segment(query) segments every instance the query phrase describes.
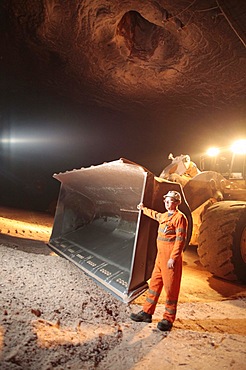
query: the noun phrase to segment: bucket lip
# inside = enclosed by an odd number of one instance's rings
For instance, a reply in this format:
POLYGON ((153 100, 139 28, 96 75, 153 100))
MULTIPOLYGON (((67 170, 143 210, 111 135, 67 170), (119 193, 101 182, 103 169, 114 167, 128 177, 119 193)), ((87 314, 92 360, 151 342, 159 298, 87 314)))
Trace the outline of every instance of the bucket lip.
MULTIPOLYGON (((122 292, 116 288, 108 282, 102 279, 98 276, 92 271, 88 270, 82 266, 73 259, 66 254, 61 250, 57 248, 53 243, 52 245, 52 239, 50 239, 50 240, 47 244, 48 247, 59 255, 64 257, 74 264, 81 270, 92 278, 102 289, 106 289, 108 292, 112 294, 118 299, 124 303, 128 304, 142 294, 148 289, 148 283, 144 281, 136 288, 130 291, 128 290, 129 280, 125 290, 122 292)), ((120 271, 119 274, 120 276, 120 271)))

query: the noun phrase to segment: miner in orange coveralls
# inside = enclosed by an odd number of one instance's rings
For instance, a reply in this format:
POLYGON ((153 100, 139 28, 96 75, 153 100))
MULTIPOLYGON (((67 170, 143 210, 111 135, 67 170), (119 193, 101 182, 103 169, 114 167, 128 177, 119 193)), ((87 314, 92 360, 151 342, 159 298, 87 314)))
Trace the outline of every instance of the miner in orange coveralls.
POLYGON ((145 215, 159 222, 157 241, 157 254, 154 268, 152 274, 147 298, 142 310, 138 314, 132 313, 130 317, 133 321, 151 323, 156 306, 163 287, 164 287, 166 295, 165 309, 162 320, 157 324, 157 328, 162 331, 170 331, 176 316, 176 312, 182 273, 182 259, 183 249, 185 245, 187 229, 187 221, 186 216, 177 208, 181 201, 181 196, 179 192, 175 191, 169 191, 164 197, 164 201, 167 212, 161 213, 145 207, 141 202, 138 206, 138 209, 142 210, 145 215))

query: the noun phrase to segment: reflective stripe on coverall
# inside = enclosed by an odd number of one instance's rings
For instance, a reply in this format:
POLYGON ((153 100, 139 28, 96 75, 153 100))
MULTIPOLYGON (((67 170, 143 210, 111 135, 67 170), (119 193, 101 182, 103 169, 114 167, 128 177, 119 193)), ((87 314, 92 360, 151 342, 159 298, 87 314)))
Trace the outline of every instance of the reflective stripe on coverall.
POLYGON ((163 213, 159 213, 146 207, 143 208, 143 213, 153 219, 159 222, 157 242, 157 254, 154 268, 152 274, 149 287, 148 296, 143 307, 143 311, 152 315, 154 312, 163 287, 164 287, 166 295, 165 310, 163 318, 173 323, 175 319, 182 273, 182 256, 186 238, 187 228, 187 220, 185 215, 177 209, 173 214, 163 213), (174 269, 170 269, 166 266, 170 258, 174 260, 174 269))

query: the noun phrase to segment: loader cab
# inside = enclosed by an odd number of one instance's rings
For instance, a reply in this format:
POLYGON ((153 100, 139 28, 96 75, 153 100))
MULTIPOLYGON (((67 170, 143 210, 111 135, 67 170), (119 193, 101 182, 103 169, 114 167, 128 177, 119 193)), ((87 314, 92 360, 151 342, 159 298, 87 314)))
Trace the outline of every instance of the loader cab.
POLYGON ((219 173, 225 178, 231 181, 236 181, 238 180, 246 182, 246 140, 242 140, 236 143, 229 148, 210 148, 205 154, 201 156, 200 167, 202 171, 214 171, 219 173))

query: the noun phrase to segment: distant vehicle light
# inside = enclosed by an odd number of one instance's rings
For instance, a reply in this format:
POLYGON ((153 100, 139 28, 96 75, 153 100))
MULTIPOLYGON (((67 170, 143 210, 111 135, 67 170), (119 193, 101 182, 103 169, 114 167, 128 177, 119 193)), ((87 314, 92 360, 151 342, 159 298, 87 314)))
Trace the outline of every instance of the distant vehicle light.
POLYGON ((212 147, 207 150, 207 155, 211 157, 214 157, 218 155, 220 151, 219 149, 215 147, 212 147))
POLYGON ((239 140, 234 143, 233 143, 231 147, 231 151, 236 154, 246 154, 246 140, 239 140))
POLYGON ((12 137, 10 138, 3 138, 1 139, 1 143, 6 144, 25 144, 31 141, 29 140, 31 139, 19 138, 12 137))

